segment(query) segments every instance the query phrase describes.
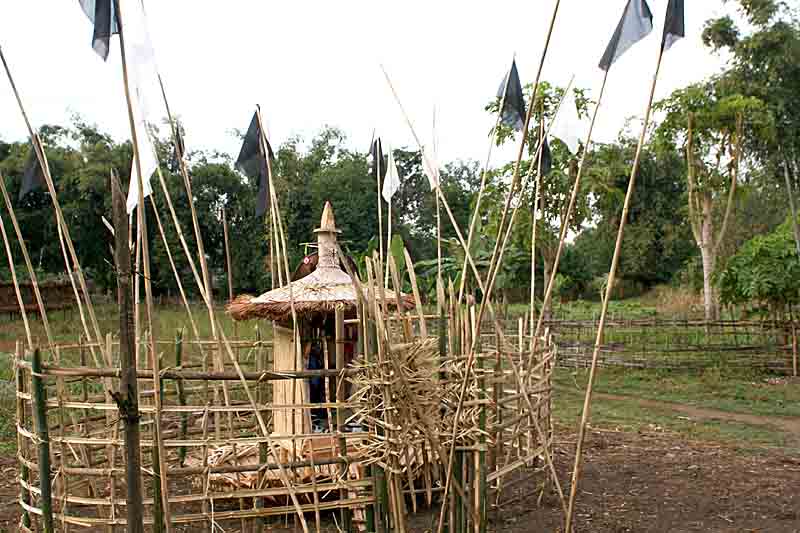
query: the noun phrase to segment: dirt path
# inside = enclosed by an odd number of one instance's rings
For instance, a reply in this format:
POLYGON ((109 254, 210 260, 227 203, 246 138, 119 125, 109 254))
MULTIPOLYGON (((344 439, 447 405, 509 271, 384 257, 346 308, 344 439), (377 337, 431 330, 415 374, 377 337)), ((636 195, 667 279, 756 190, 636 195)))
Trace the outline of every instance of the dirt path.
POLYGON ((715 420, 728 421, 760 426, 772 426, 790 435, 792 439, 800 443, 800 418, 748 414, 725 411, 709 408, 697 407, 688 405, 642 398, 634 396, 619 395, 595 392, 594 396, 602 399, 615 401, 634 402, 641 406, 670 410, 681 413, 694 420, 715 420))

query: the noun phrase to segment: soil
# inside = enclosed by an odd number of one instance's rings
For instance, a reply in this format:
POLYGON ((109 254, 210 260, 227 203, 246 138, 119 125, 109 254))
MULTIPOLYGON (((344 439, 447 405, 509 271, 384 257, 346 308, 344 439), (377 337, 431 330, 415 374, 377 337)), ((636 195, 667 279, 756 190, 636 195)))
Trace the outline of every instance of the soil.
MULTIPOLYGON (((576 504, 575 531, 599 533, 650 532, 800 532, 800 457, 772 450, 759 454, 742 454, 730 446, 685 440, 678 435, 661 432, 630 433, 593 428, 587 433, 582 478, 576 504)), ((563 530, 563 512, 554 490, 546 490, 541 505, 537 505, 537 486, 532 480, 512 487, 502 495, 503 501, 518 501, 490 514, 489 532, 558 532, 563 530)), ((16 531, 19 518, 19 507, 15 502, 18 489, 14 457, 0 457, 0 531, 16 531)), ((572 468, 575 437, 562 429, 553 457, 565 493, 572 468)), ((437 512, 428 511, 417 514, 410 521, 411 531, 422 533, 429 530, 437 512)), ((238 524, 230 523, 225 531, 235 531, 238 524)))

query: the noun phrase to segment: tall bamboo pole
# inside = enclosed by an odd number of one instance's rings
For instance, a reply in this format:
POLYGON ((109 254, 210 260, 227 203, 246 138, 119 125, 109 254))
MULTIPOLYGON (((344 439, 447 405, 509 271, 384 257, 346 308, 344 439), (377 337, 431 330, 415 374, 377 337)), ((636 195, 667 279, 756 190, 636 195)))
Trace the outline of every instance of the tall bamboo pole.
MULTIPOLYGON (((544 106, 542 102, 542 109, 539 133, 539 139, 540 147, 537 162, 537 173, 531 218, 531 273, 530 304, 530 318, 529 329, 532 340, 534 333, 536 313, 535 311, 536 247, 538 209, 539 205, 542 176, 543 144, 545 138, 544 121, 544 106)), ((568 86, 567 91, 570 90, 568 86)))
POLYGON ((530 122, 538 95, 538 87, 544 63, 546 58, 560 5, 560 0, 556 0, 550 23, 533 88, 533 93, 521 133, 520 145, 513 173, 512 180, 498 229, 495 245, 490 262, 489 271, 487 275, 487 279, 491 278, 493 270, 498 269, 500 261, 497 259, 500 253, 501 241, 500 237, 503 233, 505 223, 511 204, 513 198, 520 181, 520 171, 522 160, 525 150, 527 139, 527 134, 530 122))
MULTIPOLYGON (((67 246, 70 257, 74 265, 74 271, 79 281, 82 293, 86 302, 87 309, 94 332, 95 337, 106 362, 110 364, 110 354, 105 353, 98 321, 95 314, 86 282, 66 223, 58 199, 44 148, 39 137, 33 130, 7 62, 0 47, 0 61, 3 65, 13 93, 28 130, 30 138, 45 179, 46 186, 53 204, 58 226, 63 232, 63 239, 67 246)), ((78 298, 78 303, 82 321, 88 338, 91 338, 80 303, 78 298)), ((72 280, 72 269, 67 261, 66 268, 72 280)), ((100 364, 92 347, 92 354, 95 359, 95 364, 100 364)))
POLYGON ((114 0, 118 27, 123 80, 133 147, 136 165, 136 176, 138 192, 137 221, 142 233, 141 245, 145 295, 145 313, 149 335, 148 334, 151 369, 153 373, 154 402, 155 406, 154 421, 154 434, 159 457, 158 474, 160 487, 165 530, 168 533, 172 531, 166 461, 167 456, 162 437, 161 418, 162 399, 159 391, 161 387, 160 364, 156 349, 156 334, 153 324, 153 302, 149 250, 147 234, 147 222, 145 214, 144 185, 144 180, 149 178, 142 175, 141 160, 141 153, 139 148, 132 101, 130 91, 127 61, 124 36, 124 27, 120 4, 120 0, 114 0))
POLYGON ((578 484, 580 480, 583 444, 590 413, 593 388, 596 373, 598 356, 602 342, 609 303, 611 299, 615 277, 617 271, 626 221, 638 171, 642 151, 645 141, 651 115, 653 101, 664 50, 662 45, 659 51, 643 125, 632 167, 622 212, 613 256, 601 309, 600 317, 585 396, 581 420, 579 425, 574 466, 572 476, 567 514, 565 520, 565 532, 570 533, 572 529, 572 520, 578 484))
POLYGON ((50 446, 47 416, 47 395, 43 375, 40 351, 36 348, 33 353, 31 376, 32 375, 33 402, 37 437, 39 444, 39 467, 42 526, 45 533, 54 533, 51 487, 51 475, 50 446))
POLYGON ((144 531, 143 522, 144 516, 141 471, 140 426, 139 421, 137 367, 135 355, 135 345, 136 341, 133 328, 130 249, 126 240, 128 221, 125 198, 116 175, 112 174, 111 181, 115 243, 119 314, 119 327, 121 379, 119 385, 119 392, 116 398, 125 426, 124 436, 126 459, 126 516, 129 533, 140 533, 144 531))
MULTIPOLYGON (((379 136, 374 139, 375 144, 373 156, 376 162, 375 168, 376 176, 377 206, 379 231, 379 257, 383 265, 384 259, 384 253, 382 213, 381 165, 383 164, 382 157, 382 140, 379 136)), ((387 240, 387 255, 390 244, 387 240)), ((388 270, 387 272, 387 283, 388 281, 388 270)), ((392 209, 390 205, 388 209, 392 209)))
POLYGON ((550 277, 545 286, 545 291, 539 316, 533 336, 531 351, 528 363, 530 365, 538 343, 538 338, 542 331, 543 324, 551 299, 560 260, 566 240, 566 235, 580 188, 583 173, 587 159, 592 136, 605 91, 609 70, 605 70, 598 98, 592 117, 578 168, 577 174, 573 185, 567 210, 562 221, 558 245, 555 258, 550 273, 550 277))
MULTIPOLYGON (((483 196, 485 192, 490 162, 492 153, 496 140, 496 136, 502 117, 502 111, 505 105, 505 99, 510 79, 510 69, 504 81, 503 91, 500 101, 499 110, 495 124, 490 134, 489 145, 485 161, 481 173, 481 179, 478 194, 471 218, 468 232, 467 243, 468 247, 472 246, 475 228, 477 220, 480 215, 480 209, 483 196)), ((458 302, 462 301, 467 273, 467 262, 465 258, 461 273, 461 280, 459 285, 458 302)), ((438 216, 438 201, 437 203, 437 218, 438 216)), ((515 61, 516 54, 511 62, 515 61)))

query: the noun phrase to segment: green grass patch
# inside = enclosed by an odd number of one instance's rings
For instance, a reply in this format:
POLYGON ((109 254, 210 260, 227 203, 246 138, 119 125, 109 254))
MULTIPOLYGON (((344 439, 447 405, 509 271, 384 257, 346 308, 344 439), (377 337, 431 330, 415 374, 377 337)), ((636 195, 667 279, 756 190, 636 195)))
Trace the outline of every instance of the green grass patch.
MULTIPOLYGON (((800 446, 788 435, 779 429, 766 425, 755 425, 734 421, 709 420, 695 421, 666 407, 641 406, 633 398, 629 401, 595 398, 592 403, 591 424, 597 427, 603 427, 635 432, 652 432, 667 431, 677 433, 690 439, 703 440, 731 444, 741 451, 748 452, 763 451, 764 448, 781 448, 789 452, 793 447, 800 452, 800 446)), ((557 423, 577 429, 583 406, 584 392, 572 386, 557 385, 555 390, 554 415, 557 423)))
MULTIPOLYGON (((767 373, 740 371, 727 371, 716 368, 707 369, 698 373, 614 368, 601 368, 597 374, 594 389, 599 392, 630 396, 739 413, 775 416, 800 417, 800 383, 770 379, 775 377, 767 373)), ((561 389, 584 389, 588 379, 588 371, 582 369, 577 371, 558 369, 554 379, 561 389)))

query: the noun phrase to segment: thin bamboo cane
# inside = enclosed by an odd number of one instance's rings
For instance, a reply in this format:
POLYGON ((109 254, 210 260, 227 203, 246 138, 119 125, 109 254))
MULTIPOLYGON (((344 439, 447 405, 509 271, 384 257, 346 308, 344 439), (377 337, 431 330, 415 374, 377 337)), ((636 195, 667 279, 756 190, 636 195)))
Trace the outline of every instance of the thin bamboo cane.
MULTIPOLYGON (((25 390, 25 381, 21 366, 19 366, 19 362, 23 359, 23 351, 21 343, 17 340, 15 348, 14 367, 16 391, 16 422, 19 428, 26 428, 28 419, 25 408, 25 402, 20 396, 25 390)), ((28 440, 23 438, 21 433, 17 430, 17 446, 18 454, 22 459, 19 469, 19 477, 20 481, 19 498, 23 505, 32 503, 32 498, 30 498, 30 491, 26 492, 24 484, 30 484, 30 472, 28 467, 23 463, 28 454, 28 440)), ((24 509, 21 519, 21 524, 23 527, 30 528, 31 524, 30 514, 24 509)))
POLYGON ((586 428, 590 415, 593 387, 597 366, 598 354, 602 343, 605 323, 609 303, 611 299, 621 248, 622 241, 631 198, 633 193, 642 151, 646 137, 651 115, 653 101, 664 50, 660 46, 642 129, 637 146, 636 153, 632 167, 622 212, 613 256, 604 297, 602 301, 601 312, 585 396, 581 420, 579 425, 574 466, 572 476, 567 513, 565 519, 565 532, 571 533, 574 508, 581 471, 582 451, 586 428))

